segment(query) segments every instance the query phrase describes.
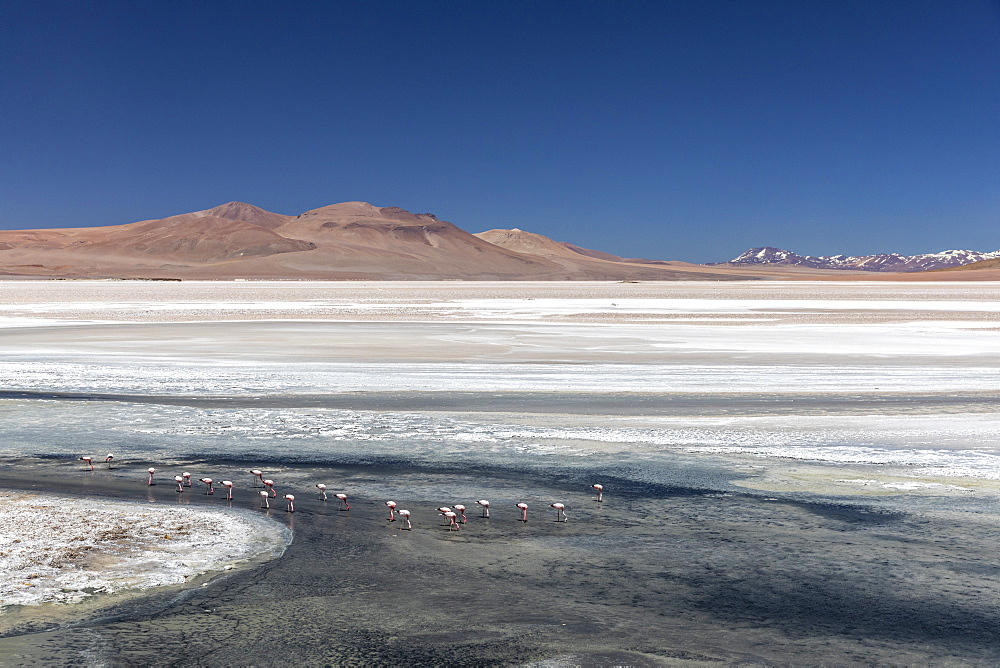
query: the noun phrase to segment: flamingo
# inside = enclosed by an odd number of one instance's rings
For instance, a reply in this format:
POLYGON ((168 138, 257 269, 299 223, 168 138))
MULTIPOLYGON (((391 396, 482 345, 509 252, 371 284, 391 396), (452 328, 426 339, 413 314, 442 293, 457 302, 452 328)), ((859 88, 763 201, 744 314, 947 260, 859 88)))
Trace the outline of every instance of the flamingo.
POLYGON ((223 486, 227 487, 228 491, 227 496, 227 500, 233 500, 233 481, 224 480, 220 482, 223 486))
POLYGON ((263 480, 263 485, 270 491, 269 495, 272 499, 278 497, 274 488, 274 481, 268 479, 263 480))
POLYGON ((480 500, 475 503, 481 506, 482 510, 482 517, 489 519, 489 512, 490 502, 487 500, 480 500))
POLYGON ((183 492, 183 481, 184 479, 180 476, 175 476, 174 479, 177 484, 177 492, 183 492))
POLYGON ((107 453, 105 460, 106 465, 109 470, 112 468, 111 464, 114 457, 115 456, 111 453, 107 453))
POLYGON ((565 512, 565 505, 561 503, 554 503, 549 506, 557 510, 557 522, 564 522, 568 521, 568 517, 565 512))
POLYGON ((459 504, 454 505, 454 510, 461 516, 461 520, 462 524, 467 523, 467 518, 465 514, 466 506, 459 504))
POLYGON ((255 469, 248 471, 254 476, 253 487, 257 487, 258 478, 263 486, 263 476, 262 471, 255 469))
POLYGON ((527 511, 528 507, 526 503, 521 502, 516 504, 516 506, 521 512, 521 522, 527 522, 527 511))
POLYGON ((344 510, 349 511, 350 507, 347 501, 347 495, 343 493, 335 494, 335 497, 340 500, 341 505, 339 510, 344 510))
POLYGON ((214 495, 213 479, 206 477, 200 479, 200 483, 201 482, 207 485, 207 489, 206 494, 209 495, 214 495))
POLYGON ((385 502, 385 504, 389 510, 389 516, 388 521, 395 521, 395 517, 394 515, 396 506, 397 506, 396 502, 390 500, 385 502))
POLYGON ((399 510, 398 513, 400 517, 405 523, 405 527, 400 527, 401 530, 411 530, 412 528, 410 520, 411 511, 403 509, 405 510, 399 510))
POLYGON ((600 484, 595 484, 591 486, 597 493, 597 501, 602 503, 603 499, 603 486, 600 484))
POLYGON ((155 473, 156 469, 152 467, 151 466, 148 470, 148 475, 147 486, 151 486, 155 484, 153 481, 153 474, 155 473))
POLYGON ((450 507, 440 507, 437 509, 439 513, 447 519, 446 514, 447 513, 452 511, 450 507))
POLYGON ((186 487, 190 487, 192 486, 191 479, 191 473, 187 472, 183 472, 182 475, 185 481, 185 485, 186 487))
POLYGON ((321 483, 315 485, 319 491, 321 495, 322 501, 327 501, 328 499, 326 490, 327 486, 321 483))
POLYGON ((453 511, 449 511, 443 514, 449 522, 449 531, 454 530, 460 530, 460 528, 456 521, 457 514, 453 511))
POLYGON ((258 493, 261 496, 262 502, 261 508, 269 509, 269 503, 268 499, 269 495, 266 490, 262 490, 258 493))
POLYGON ((89 467, 89 470, 93 471, 94 469, 92 462, 92 457, 86 456, 84 456, 79 458, 80 460, 85 462, 89 467))
POLYGON ((284 497, 287 502, 288 502, 287 509, 288 512, 294 512, 294 495, 290 494, 286 494, 284 497))

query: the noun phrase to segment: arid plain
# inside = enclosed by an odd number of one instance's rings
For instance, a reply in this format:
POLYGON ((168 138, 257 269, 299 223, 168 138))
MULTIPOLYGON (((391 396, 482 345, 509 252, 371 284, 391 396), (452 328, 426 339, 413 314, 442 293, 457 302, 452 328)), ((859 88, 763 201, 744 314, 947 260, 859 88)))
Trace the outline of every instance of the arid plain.
MULTIPOLYGON (((996 542, 1000 493, 1000 286, 994 282, 530 282, 0 281, 3 487, 35 496, 38 516, 59 514, 46 498, 142 503, 146 514, 172 506, 266 520, 291 531, 291 543, 270 560, 208 565, 188 586, 169 585, 133 595, 97 593, 86 603, 9 606, 1 616, 0 662, 6 665, 86 662, 112 665, 160 663, 302 665, 361 663, 594 665, 930 663, 980 664, 1000 661, 996 542), (235 481, 234 500, 174 488, 170 480, 182 470, 235 481), (459 531, 448 531, 435 508, 490 499, 490 520, 473 511, 459 531), (261 510, 248 470, 256 466, 273 476, 280 493, 270 510, 261 510), (413 512, 412 532, 385 520, 385 499, 413 512), (78 457, 114 451, 116 467, 85 472, 78 457), (349 494, 350 512, 318 499, 315 483, 349 494), (554 522, 553 502, 566 503, 569 522, 554 522), (294 515, 277 502, 288 491, 296 496, 294 515), (147 487, 146 469, 153 466, 165 481, 147 487), (529 522, 519 522, 515 502, 529 504, 529 522), (605 502, 594 501, 593 483, 604 484, 605 502)), ((134 564, 162 547, 149 537, 117 559, 134 564)), ((221 543, 245 541, 246 529, 219 527, 221 543)))

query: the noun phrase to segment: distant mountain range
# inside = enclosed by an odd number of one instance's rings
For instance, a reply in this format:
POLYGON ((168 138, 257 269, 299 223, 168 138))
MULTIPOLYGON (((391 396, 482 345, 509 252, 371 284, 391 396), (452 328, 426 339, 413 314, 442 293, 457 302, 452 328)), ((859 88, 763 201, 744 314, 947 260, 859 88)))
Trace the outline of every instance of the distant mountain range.
POLYGON ((750 249, 728 262, 715 266, 784 265, 807 267, 818 269, 847 270, 878 272, 917 272, 956 267, 986 260, 1000 258, 1000 250, 992 252, 984 252, 964 250, 949 250, 941 252, 906 256, 893 253, 862 256, 835 255, 831 256, 803 256, 790 251, 771 247, 760 247, 750 249))
POLYGON ((565 244, 521 230, 493 230, 475 236, 429 213, 412 213, 397 207, 378 207, 365 202, 347 202, 319 208, 294 216, 273 213, 246 203, 232 202, 210 209, 131 224, 104 227, 0 231, 0 275, 60 278, 308 279, 425 280, 727 280, 756 277, 760 273, 671 262, 632 261, 610 254, 565 244))
MULTIPOLYGON (((956 251, 920 256, 883 255, 858 258, 839 256, 814 258, 772 248, 755 248, 726 264, 700 265, 681 262, 626 258, 514 228, 472 234, 429 213, 412 213, 397 207, 380 207, 356 200, 323 207, 294 216, 273 213, 247 203, 231 202, 209 209, 130 224, 99 227, 0 231, 0 277, 54 278, 356 280, 606 280, 630 281, 866 278, 872 272, 918 271, 1000 257, 1000 253, 956 251)), ((959 271, 932 280, 998 280, 1000 269, 987 264, 978 272, 959 271)), ((889 274, 891 279, 921 280, 916 274, 889 274)))

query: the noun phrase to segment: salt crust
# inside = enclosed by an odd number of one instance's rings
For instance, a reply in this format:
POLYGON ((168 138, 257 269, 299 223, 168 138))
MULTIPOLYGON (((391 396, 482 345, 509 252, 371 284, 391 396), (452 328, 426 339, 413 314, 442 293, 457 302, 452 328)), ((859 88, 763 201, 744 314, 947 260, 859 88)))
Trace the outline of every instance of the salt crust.
POLYGON ((0 491, 0 601, 0 615, 7 606, 75 602, 93 594, 180 584, 198 575, 228 568, 256 557, 281 555, 290 540, 290 533, 278 523, 237 511, 166 507, 137 503, 89 499, 75 499, 0 491))

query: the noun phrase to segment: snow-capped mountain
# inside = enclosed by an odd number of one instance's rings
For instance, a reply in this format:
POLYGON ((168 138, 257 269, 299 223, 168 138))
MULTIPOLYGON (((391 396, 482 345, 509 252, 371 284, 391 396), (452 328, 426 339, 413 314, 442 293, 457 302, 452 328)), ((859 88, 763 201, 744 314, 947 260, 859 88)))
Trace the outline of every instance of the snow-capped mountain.
POLYGON ((836 255, 832 256, 802 256, 790 251, 771 247, 751 248, 726 264, 746 265, 751 264, 777 264, 794 265, 825 269, 835 269, 889 272, 907 272, 922 271, 963 265, 986 259, 1000 258, 1000 251, 986 252, 963 250, 947 250, 942 252, 907 256, 894 253, 863 256, 836 255))

